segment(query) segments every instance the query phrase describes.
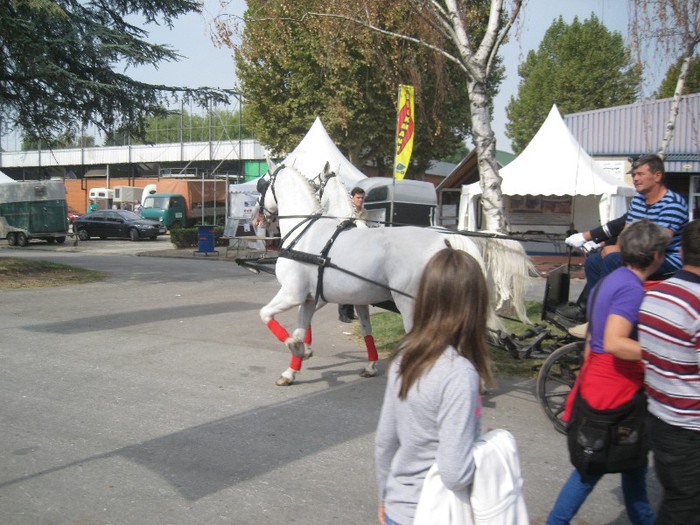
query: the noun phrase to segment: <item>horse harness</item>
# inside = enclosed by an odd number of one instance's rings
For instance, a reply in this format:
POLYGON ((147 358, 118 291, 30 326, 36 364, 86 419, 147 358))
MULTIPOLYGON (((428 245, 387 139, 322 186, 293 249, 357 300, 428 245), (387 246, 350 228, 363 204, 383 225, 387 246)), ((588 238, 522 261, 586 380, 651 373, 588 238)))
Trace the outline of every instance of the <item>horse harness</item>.
MULTIPOLYGON (((323 294, 323 276, 326 268, 331 268, 342 272, 364 281, 413 299, 411 295, 343 268, 332 262, 328 255, 335 241, 342 232, 351 228, 356 227, 354 219, 348 219, 341 222, 318 255, 300 251, 293 248, 298 241, 321 216, 319 214, 304 217, 303 221, 294 226, 281 241, 279 245, 284 246, 285 241, 299 228, 304 227, 297 237, 293 239, 288 247, 279 249, 279 257, 286 258, 297 262, 318 265, 318 273, 315 302, 318 303, 319 298, 327 302, 323 294)), ((258 191, 261 195, 260 200, 260 208, 265 212, 264 203, 265 193, 269 188, 273 193, 273 198, 277 201, 274 187, 274 183, 277 175, 284 165, 280 165, 271 175, 269 181, 263 181, 262 177, 258 183, 258 191)))

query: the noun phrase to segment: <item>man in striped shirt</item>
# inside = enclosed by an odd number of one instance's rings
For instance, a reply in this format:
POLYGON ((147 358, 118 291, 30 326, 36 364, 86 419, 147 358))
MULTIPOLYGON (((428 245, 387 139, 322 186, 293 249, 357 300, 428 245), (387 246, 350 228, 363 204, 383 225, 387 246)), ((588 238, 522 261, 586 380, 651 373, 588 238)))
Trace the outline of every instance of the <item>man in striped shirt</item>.
POLYGON ((656 524, 683 524, 700 523, 700 219, 687 224, 681 235, 681 247, 684 265, 675 275, 647 292, 640 309, 638 331, 645 371, 645 387, 648 398, 650 440, 657 476, 663 487, 664 493, 656 524))
MULTIPOLYGON (((631 201, 627 215, 626 226, 633 222, 645 218, 665 228, 672 238, 666 250, 664 264, 650 279, 655 280, 662 279, 672 274, 681 266, 680 251, 680 232, 688 221, 689 216, 687 203, 681 196, 666 187, 663 160, 657 155, 650 154, 641 157, 632 164, 632 179, 637 193, 631 201)), ((591 255, 586 259, 585 268, 588 289, 591 290, 600 279, 622 265, 622 258, 617 245, 611 245, 604 248, 602 252, 591 255)))

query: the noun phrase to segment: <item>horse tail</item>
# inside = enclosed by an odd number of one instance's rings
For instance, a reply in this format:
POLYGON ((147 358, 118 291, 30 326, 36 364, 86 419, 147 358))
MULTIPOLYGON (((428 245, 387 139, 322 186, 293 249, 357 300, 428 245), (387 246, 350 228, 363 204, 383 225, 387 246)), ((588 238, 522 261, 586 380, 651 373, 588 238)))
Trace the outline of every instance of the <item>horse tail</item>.
POLYGON ((495 308, 499 314, 511 317, 515 315, 520 321, 526 324, 531 324, 527 316, 525 297, 530 277, 537 275, 536 269, 530 260, 520 242, 509 239, 474 237, 472 239, 479 248, 492 279, 497 300, 495 308))
POLYGON ((465 252, 472 256, 479 264, 486 278, 489 288, 491 299, 491 307, 487 323, 490 329, 497 332, 505 332, 505 327, 497 314, 498 310, 498 305, 502 302, 499 296, 499 288, 493 280, 492 272, 489 271, 489 264, 484 257, 480 246, 471 238, 456 234, 449 234, 445 236, 445 243, 451 248, 465 252))

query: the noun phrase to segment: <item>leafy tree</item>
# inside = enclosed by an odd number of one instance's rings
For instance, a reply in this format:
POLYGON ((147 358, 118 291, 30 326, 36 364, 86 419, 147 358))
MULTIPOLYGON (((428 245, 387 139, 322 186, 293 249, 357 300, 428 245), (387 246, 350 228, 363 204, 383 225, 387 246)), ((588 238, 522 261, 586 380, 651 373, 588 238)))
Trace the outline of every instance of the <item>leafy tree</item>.
POLYGON ((26 136, 42 138, 47 144, 64 132, 72 133, 91 122, 103 130, 124 128, 141 137, 145 136, 145 120, 148 115, 164 115, 163 101, 170 95, 190 96, 199 100, 210 98, 225 100, 225 94, 213 89, 192 89, 146 84, 132 79, 117 69, 147 64, 156 65, 163 61, 177 60, 180 56, 170 47, 146 42, 148 32, 128 22, 124 16, 139 16, 147 23, 163 23, 172 27, 172 21, 180 15, 201 9, 199 2, 192 0, 94 0, 87 2, 72 0, 6 0, 0 3, 0 108, 4 122, 24 130, 26 136))
POLYGON ((700 41, 700 0, 628 0, 631 15, 630 31, 632 35, 639 62, 643 63, 642 50, 644 43, 654 43, 655 60, 659 52, 678 59, 680 64, 677 75, 676 83, 663 136, 657 152, 663 159, 674 134, 676 121, 680 108, 680 101, 693 58, 700 41))
MULTIPOLYGON (((673 97, 674 95, 684 58, 681 58, 674 64, 670 66, 655 96, 660 99, 673 97)), ((694 56, 689 63, 687 74, 681 94, 685 95, 700 92, 700 56, 694 56)))
POLYGON ((518 69, 521 80, 516 97, 511 98, 506 110, 509 121, 506 126, 506 135, 513 140, 513 149, 517 154, 525 148, 544 121, 554 103, 562 113, 569 113, 630 103, 637 98, 641 76, 639 67, 635 65, 630 53, 625 47, 621 33, 610 32, 593 13, 590 18, 581 22, 576 17, 570 26, 560 17, 549 27, 537 51, 532 50, 518 69))
MULTIPOLYGON (((372 160, 387 176, 392 171, 398 83, 411 84, 416 88, 416 134, 412 165, 420 169, 426 167, 431 159, 444 157, 459 149, 470 129, 467 91, 458 66, 426 49, 408 46, 403 42, 384 39, 369 29, 355 26, 349 31, 345 20, 304 16, 323 7, 325 3, 317 0, 249 1, 241 45, 235 47, 237 71, 258 138, 278 153, 288 152, 298 143, 316 117, 320 116, 331 137, 344 148, 351 160, 358 165, 372 160)), ((411 10, 401 3, 385 4, 379 12, 382 24, 387 27, 402 27, 411 10)), ((489 89, 494 90, 501 74, 494 74, 490 80, 489 89)))
MULTIPOLYGON (((431 51, 430 66, 444 60, 446 64, 455 64, 468 96, 468 108, 471 131, 478 159, 483 208, 486 219, 486 229, 494 231, 506 231, 506 225, 496 157, 495 136, 491 124, 493 113, 493 80, 499 69, 498 51, 519 15, 524 0, 408 0, 388 3, 383 0, 329 0, 317 11, 306 11, 301 19, 316 18, 341 21, 343 25, 336 35, 342 35, 365 28, 382 37, 381 42, 400 42, 414 54, 419 48, 431 51), (400 12, 405 7, 409 7, 404 12, 407 16, 393 18, 393 25, 385 22, 387 15, 400 12)), ((234 32, 221 17, 218 22, 222 41, 230 41, 234 32)), ((286 84, 282 83, 278 96, 286 95, 286 84)), ((271 32, 270 39, 279 38, 279 32, 271 32)))
POLYGON ((455 164, 459 164, 470 152, 470 150, 464 141, 455 152, 448 156, 443 158, 443 161, 455 164))
MULTIPOLYGON (((238 140, 239 136, 239 110, 215 110, 207 111, 204 115, 198 114, 190 114, 186 109, 180 112, 174 111, 164 117, 149 117, 145 123, 146 134, 144 139, 129 135, 125 130, 119 130, 107 135, 105 139, 105 145, 110 146, 132 144, 157 144, 185 142, 225 141, 238 140)), ((254 137, 250 128, 249 119, 244 106, 240 121, 240 135, 242 139, 249 139, 254 137)))
POLYGON ((21 149, 24 151, 44 149, 59 149, 89 147, 94 147, 96 142, 95 137, 91 135, 77 135, 74 130, 68 130, 53 138, 47 142, 38 137, 23 136, 22 140, 21 149))

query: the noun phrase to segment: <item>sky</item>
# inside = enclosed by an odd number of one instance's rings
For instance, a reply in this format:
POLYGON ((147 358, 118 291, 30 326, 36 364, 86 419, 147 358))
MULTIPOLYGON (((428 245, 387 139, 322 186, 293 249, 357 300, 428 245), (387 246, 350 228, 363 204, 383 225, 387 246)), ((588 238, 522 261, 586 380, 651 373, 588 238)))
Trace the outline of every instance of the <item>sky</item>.
MULTIPOLYGON (((501 48, 500 54, 504 59, 505 77, 494 103, 494 119, 492 124, 497 137, 497 149, 511 152, 510 141, 505 135, 506 116, 505 109, 511 97, 516 96, 519 80, 517 69, 529 51, 538 47, 547 29, 558 16, 562 16, 565 22, 570 23, 577 16, 582 20, 588 18, 592 12, 611 30, 620 32, 628 42, 628 17, 626 0, 527 0, 521 12, 518 24, 511 33, 510 42, 501 48)), ((151 68, 129 71, 132 76, 148 82, 193 87, 205 86, 225 88, 236 87, 235 65, 229 48, 217 48, 211 43, 209 24, 212 18, 222 12, 218 0, 204 0, 204 14, 192 14, 178 19, 172 31, 159 26, 146 26, 150 41, 172 45, 184 58, 179 62, 162 64, 157 71, 151 68)), ((231 15, 243 15, 246 3, 242 0, 230 0, 224 12, 231 15)), ((652 77, 643 93, 648 95, 657 87, 661 79, 652 77)), ((656 67, 665 72, 667 64, 656 67)))

